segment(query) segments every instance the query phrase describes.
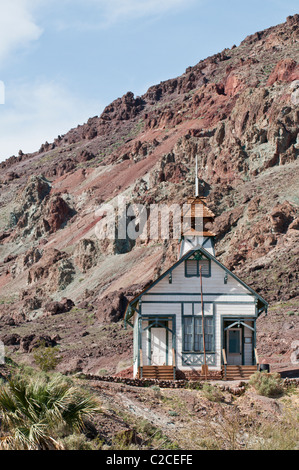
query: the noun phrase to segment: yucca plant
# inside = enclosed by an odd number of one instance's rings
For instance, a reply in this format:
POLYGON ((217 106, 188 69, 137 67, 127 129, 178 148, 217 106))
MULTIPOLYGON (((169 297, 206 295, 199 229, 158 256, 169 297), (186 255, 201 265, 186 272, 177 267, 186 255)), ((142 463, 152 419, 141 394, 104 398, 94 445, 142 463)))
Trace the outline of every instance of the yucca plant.
POLYGON ((0 414, 1 418, 0 441, 0 449, 31 450, 40 450, 63 449, 62 441, 59 437, 59 431, 63 428, 67 429, 69 433, 84 431, 84 422, 100 411, 100 405, 97 399, 83 392, 61 377, 57 376, 51 379, 45 377, 37 378, 24 378, 16 377, 11 379, 0 391, 0 414))

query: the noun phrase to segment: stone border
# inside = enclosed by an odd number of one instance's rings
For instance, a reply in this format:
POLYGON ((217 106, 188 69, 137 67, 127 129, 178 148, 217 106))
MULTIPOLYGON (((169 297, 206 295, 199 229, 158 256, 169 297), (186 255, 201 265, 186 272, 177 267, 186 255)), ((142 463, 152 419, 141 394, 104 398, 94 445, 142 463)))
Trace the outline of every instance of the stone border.
MULTIPOLYGON (((192 389, 201 388, 205 380, 199 380, 195 381, 187 380, 165 380, 142 378, 128 378, 113 376, 95 376, 91 374, 77 374, 88 380, 100 381, 104 382, 113 383, 118 383, 138 387, 145 387, 158 386, 161 388, 181 388, 192 389)), ((285 387, 293 386, 299 387, 299 378, 286 378, 282 380, 285 387)), ((242 387, 245 382, 244 380, 235 380, 236 384, 242 384, 242 387)), ((207 382, 213 381, 213 379, 208 379, 207 382)), ((237 387, 227 387, 230 389, 233 389, 237 387)), ((225 387, 225 381, 223 381, 223 387, 225 387)))
POLYGON ((113 383, 119 383, 127 385, 139 387, 143 387, 158 386, 162 388, 196 388, 202 381, 175 380, 164 380, 145 378, 128 378, 113 376, 95 376, 91 374, 79 374, 79 376, 82 375, 82 377, 88 380, 92 380, 113 383), (193 383, 194 387, 191 387, 193 383))

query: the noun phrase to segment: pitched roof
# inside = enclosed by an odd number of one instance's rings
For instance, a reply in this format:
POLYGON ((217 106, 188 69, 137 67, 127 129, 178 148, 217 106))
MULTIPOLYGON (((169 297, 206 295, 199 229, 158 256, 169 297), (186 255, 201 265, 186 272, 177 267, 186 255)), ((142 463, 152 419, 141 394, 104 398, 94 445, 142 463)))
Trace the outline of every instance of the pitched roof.
POLYGON ((252 293, 264 306, 263 310, 268 307, 268 302, 258 294, 250 287, 235 274, 233 273, 225 266, 210 253, 202 247, 196 247, 198 248, 191 249, 167 270, 154 281, 150 283, 147 287, 145 287, 143 291, 133 298, 129 303, 126 309, 124 316, 125 320, 130 319, 127 317, 128 309, 135 303, 148 291, 158 283, 180 264, 184 261, 190 257, 196 252, 200 251, 204 256, 210 259, 216 263, 244 287, 252 293))
MULTIPOLYGON (((185 217, 193 217, 198 216, 196 217, 210 218, 214 218, 215 214, 208 208, 205 202, 205 198, 202 198, 199 197, 195 198, 189 198, 187 201, 187 211, 182 215, 185 217)), ((184 210, 184 205, 183 208, 184 210)))

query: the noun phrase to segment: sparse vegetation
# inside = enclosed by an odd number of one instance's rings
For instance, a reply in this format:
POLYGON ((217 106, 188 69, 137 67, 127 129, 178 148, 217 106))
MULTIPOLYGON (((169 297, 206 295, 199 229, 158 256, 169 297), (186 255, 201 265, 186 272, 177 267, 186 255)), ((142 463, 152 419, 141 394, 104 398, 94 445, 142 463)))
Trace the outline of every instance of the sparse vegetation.
POLYGON ((280 375, 277 373, 257 372, 253 374, 250 380, 250 385, 252 385, 259 394, 268 397, 276 397, 282 395, 283 391, 282 381, 280 375))
POLYGON ((24 450, 55 450, 64 449, 64 444, 62 438, 74 433, 79 433, 84 430, 86 421, 100 411, 100 405, 97 399, 77 388, 61 376, 54 376, 50 378, 44 374, 37 377, 23 376, 16 375, 5 385, 0 388, 0 412, 1 416, 0 445, 1 449, 24 450))
MULTIPOLYGON (((294 385, 284 389, 285 393, 273 398, 264 398, 253 392, 253 388, 249 385, 242 396, 238 396, 229 391, 223 391, 212 383, 202 383, 201 388, 189 389, 164 389, 158 386, 141 388, 106 382, 94 383, 78 376, 71 378, 55 373, 43 373, 27 366, 19 366, 11 361, 6 366, 5 378, 0 385, 0 441, 3 449, 42 449, 91 450, 195 449, 206 450, 253 450, 298 449, 299 436, 298 390, 294 385), (99 414, 102 405, 104 412, 99 414)), ((269 381, 269 376, 274 374, 258 373, 269 381)))
POLYGON ((87 439, 85 435, 77 433, 74 433, 62 439, 62 444, 64 449, 67 450, 94 450, 94 447, 91 442, 87 439))
POLYGON ((222 399, 222 394, 220 390, 215 386, 212 385, 208 383, 204 383, 202 388, 204 397, 213 402, 220 402, 222 399))
POLYGON ((37 364, 41 371, 48 372, 52 370, 54 370, 61 360, 59 352, 59 348, 56 346, 52 348, 53 347, 46 347, 44 343, 42 343, 40 347, 36 349, 33 355, 34 355, 34 359, 36 364, 37 364))

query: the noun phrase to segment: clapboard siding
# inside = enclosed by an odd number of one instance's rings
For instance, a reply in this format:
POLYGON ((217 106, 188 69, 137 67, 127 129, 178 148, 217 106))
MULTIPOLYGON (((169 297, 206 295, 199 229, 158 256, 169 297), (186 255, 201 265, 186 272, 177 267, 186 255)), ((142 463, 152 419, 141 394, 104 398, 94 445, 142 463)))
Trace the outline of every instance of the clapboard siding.
MULTIPOLYGON (((142 302, 167 302, 171 303, 176 302, 201 302, 201 297, 200 293, 180 294, 174 294, 164 292, 166 293, 155 294, 147 293, 143 295, 142 302)), ((233 303, 231 302, 240 303, 249 302, 254 303, 254 297, 250 294, 239 295, 229 294, 222 294, 216 295, 204 293, 203 298, 204 302, 221 302, 233 303)))
POLYGON ((142 315, 159 315, 163 316, 168 315, 177 315, 177 316, 181 314, 181 304, 179 303, 172 304, 166 303, 150 303, 142 302, 142 315))
MULTIPOLYGON (((179 369, 186 370, 192 369, 192 367, 184 366, 182 364, 183 334, 182 329, 182 312, 186 315, 190 315, 191 311, 190 307, 195 300, 194 315, 201 315, 201 304, 198 297, 194 296, 184 296, 184 302, 178 300, 174 301, 172 296, 163 296, 163 301, 160 296, 156 296, 147 294, 143 296, 142 305, 142 315, 146 316, 149 315, 159 316, 176 315, 176 364, 179 369), (151 300, 154 298, 160 300, 151 300)), ((216 302, 204 302, 204 315, 214 315, 215 327, 215 349, 216 361, 215 366, 210 366, 211 370, 221 368, 222 340, 222 317, 237 317, 241 318, 247 316, 254 317, 255 313, 255 303, 250 295, 251 303, 246 303, 249 301, 246 295, 243 297, 239 296, 236 304, 230 299, 223 303, 219 304, 216 302)), ((142 333, 142 338, 143 360, 144 365, 149 365, 148 352, 149 330, 142 333)), ((252 346, 247 344, 244 347, 244 356, 245 364, 251 364, 252 358, 252 346)), ((169 346, 169 365, 173 364, 171 352, 172 342, 171 334, 169 334, 168 342, 169 346)), ((246 328, 246 335, 251 334, 251 330, 246 328)), ((143 322, 143 329, 147 326, 148 322, 143 322)))
MULTIPOLYGON (((152 294, 157 293, 189 293, 200 292, 200 277, 185 277, 185 268, 184 261, 172 270, 172 283, 169 283, 169 277, 167 276, 162 279, 148 291, 152 294)), ((225 271, 215 262, 211 261, 211 277, 203 277, 202 281, 203 285, 203 292, 214 293, 212 292, 227 294, 227 293, 236 294, 248 293, 248 290, 236 280, 232 276, 228 275, 228 280, 227 284, 224 284, 224 279, 225 271)))
POLYGON ((217 316, 237 316, 241 318, 244 316, 255 316, 255 303, 253 302, 249 304, 242 304, 242 302, 238 303, 220 304, 215 304, 216 312, 217 316))

